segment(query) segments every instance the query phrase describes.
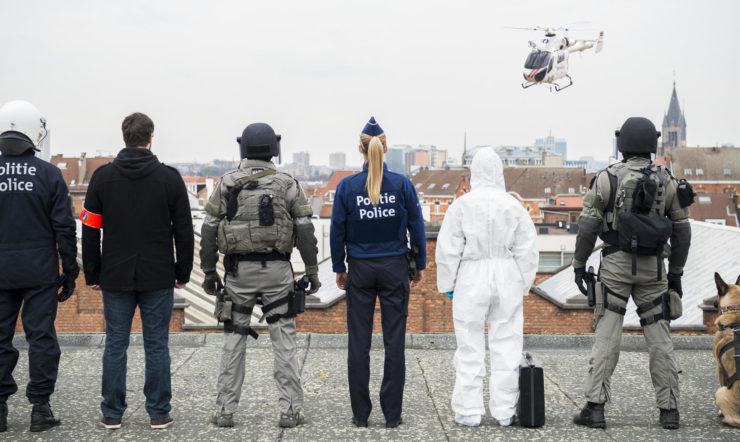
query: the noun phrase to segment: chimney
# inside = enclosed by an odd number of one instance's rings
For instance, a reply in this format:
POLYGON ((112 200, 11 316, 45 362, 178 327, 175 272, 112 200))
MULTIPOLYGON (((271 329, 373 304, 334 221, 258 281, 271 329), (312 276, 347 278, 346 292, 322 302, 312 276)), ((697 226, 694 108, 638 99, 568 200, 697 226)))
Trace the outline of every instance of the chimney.
POLYGON ((86 153, 82 152, 80 155, 78 170, 78 182, 77 180, 78 185, 83 185, 86 174, 87 167, 86 160, 86 153))

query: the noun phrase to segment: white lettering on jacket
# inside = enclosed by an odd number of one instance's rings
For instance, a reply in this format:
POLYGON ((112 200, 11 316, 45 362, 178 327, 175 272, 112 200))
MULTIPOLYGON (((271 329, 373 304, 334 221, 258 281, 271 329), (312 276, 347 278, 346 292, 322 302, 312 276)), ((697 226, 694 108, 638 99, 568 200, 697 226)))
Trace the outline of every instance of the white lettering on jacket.
POLYGON ((24 180, 24 176, 36 176, 36 166, 31 166, 29 167, 27 163, 18 163, 8 162, 10 163, 0 164, 0 192, 32 192, 34 189, 34 185, 33 181, 24 180))
POLYGON ((373 205, 369 197, 361 195, 357 195, 356 202, 361 220, 366 219, 376 219, 394 217, 396 216, 396 209, 394 208, 382 207, 385 205, 392 204, 396 204, 397 200, 397 196, 392 194, 384 193, 380 195, 378 205, 374 206, 373 205))

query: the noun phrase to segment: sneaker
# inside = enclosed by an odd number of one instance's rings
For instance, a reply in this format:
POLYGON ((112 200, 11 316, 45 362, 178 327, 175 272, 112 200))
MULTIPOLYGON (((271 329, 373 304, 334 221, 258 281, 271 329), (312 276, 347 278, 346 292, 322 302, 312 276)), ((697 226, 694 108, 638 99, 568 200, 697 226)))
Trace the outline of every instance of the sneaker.
POLYGON ((472 427, 476 427, 480 425, 482 416, 480 415, 464 415, 456 413, 455 416, 455 422, 461 425, 472 427))
POLYGON ((61 424, 61 420, 54 416, 50 408, 50 405, 47 401, 46 403, 34 404, 32 409, 30 429, 31 432, 41 432, 61 424))
POLYGON ((673 430, 679 428, 679 413, 677 409, 660 409, 660 415, 659 420, 661 424, 664 429, 669 429, 673 430))
POLYGON ((574 416, 573 420, 574 424, 586 426, 590 428, 606 428, 604 413, 604 404, 598 404, 590 402, 587 402, 586 406, 580 411, 580 413, 574 416))
POLYGON ((174 421, 169 414, 168 414, 163 417, 154 419, 155 418, 150 418, 150 425, 151 429, 165 429, 171 426, 174 422, 174 421))
POLYGON ((234 427, 233 413, 228 414, 220 410, 216 410, 211 416, 210 423, 219 427, 234 427))
POLYGON ((286 413, 281 413, 279 422, 279 426, 283 428, 292 428, 302 424, 304 421, 304 415, 299 411, 292 414, 286 413))
POLYGON ((112 430, 121 428, 122 419, 120 418, 115 418, 104 416, 103 416, 100 422, 101 425, 107 429, 112 430))
POLYGON ((390 422, 386 422, 386 428, 395 428, 399 426, 399 425, 403 423, 402 418, 399 418, 399 420, 390 422))
POLYGON ((7 404, 5 403, 0 403, 0 432, 4 432, 7 431, 7 419, 8 411, 7 404))

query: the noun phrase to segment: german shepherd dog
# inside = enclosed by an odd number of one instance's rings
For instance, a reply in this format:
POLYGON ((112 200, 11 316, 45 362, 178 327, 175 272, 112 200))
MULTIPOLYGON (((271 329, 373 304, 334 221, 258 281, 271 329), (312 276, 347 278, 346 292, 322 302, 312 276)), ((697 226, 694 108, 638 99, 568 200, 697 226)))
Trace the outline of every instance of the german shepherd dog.
POLYGON ((715 273, 715 280, 718 291, 718 306, 720 315, 714 323, 719 327, 714 337, 713 352, 717 364, 720 387, 715 394, 716 403, 725 424, 740 428, 740 376, 737 372, 737 364, 740 360, 740 276, 735 284, 728 284, 723 281, 719 274, 715 273))

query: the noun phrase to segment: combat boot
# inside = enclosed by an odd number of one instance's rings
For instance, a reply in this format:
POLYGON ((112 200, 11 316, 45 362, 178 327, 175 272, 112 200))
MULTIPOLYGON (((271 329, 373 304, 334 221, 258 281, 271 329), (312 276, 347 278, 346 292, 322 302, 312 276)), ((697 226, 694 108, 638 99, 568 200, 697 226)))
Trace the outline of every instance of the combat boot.
POLYGON ((285 428, 292 428, 302 424, 304 422, 304 418, 303 413, 299 411, 292 414, 286 413, 281 413, 279 424, 280 427, 285 428))
POLYGON ((32 409, 30 429, 31 432, 37 432, 44 431, 53 427, 61 424, 61 420, 55 417, 51 410, 50 405, 47 401, 46 403, 34 404, 32 409))
POLYGON ((659 419, 661 424, 664 429, 679 429, 679 413, 677 409, 664 409, 660 408, 660 415, 659 419))
POLYGON ((217 410, 212 414, 210 422, 218 427, 224 427, 229 428, 234 426, 233 413, 228 414, 221 410, 217 410))
POLYGON ((0 406, 0 432, 4 432, 7 431, 7 419, 8 411, 7 404, 5 403, 1 403, 0 406))
POLYGON ((586 426, 590 428, 604 428, 606 427, 604 415, 604 404, 598 404, 590 402, 587 402, 586 406, 582 409, 580 413, 574 416, 573 420, 574 424, 586 426))

